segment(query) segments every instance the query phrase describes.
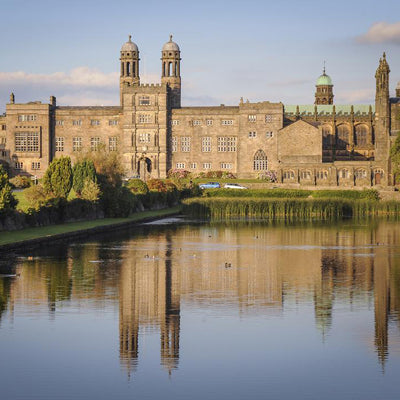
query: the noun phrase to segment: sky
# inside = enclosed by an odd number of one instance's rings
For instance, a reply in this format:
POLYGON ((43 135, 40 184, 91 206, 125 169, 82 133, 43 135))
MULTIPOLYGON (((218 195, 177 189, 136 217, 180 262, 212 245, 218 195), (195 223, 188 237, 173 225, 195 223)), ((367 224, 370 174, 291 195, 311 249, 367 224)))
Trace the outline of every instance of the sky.
POLYGON ((400 80, 400 0, 341 0, 331 1, 207 0, 197 1, 113 0, 0 0, 0 113, 4 112, 10 93, 14 91, 17 103, 40 100, 47 103, 51 95, 56 96, 58 105, 119 105, 119 50, 130 34, 140 50, 140 75, 142 83, 159 83, 161 73, 161 49, 171 33, 181 49, 182 105, 237 105, 241 96, 252 101, 281 101, 285 104, 310 104, 314 102, 315 83, 326 60, 326 70, 333 80, 336 104, 373 103, 375 87, 374 75, 382 53, 386 52, 391 71, 391 96, 400 80))

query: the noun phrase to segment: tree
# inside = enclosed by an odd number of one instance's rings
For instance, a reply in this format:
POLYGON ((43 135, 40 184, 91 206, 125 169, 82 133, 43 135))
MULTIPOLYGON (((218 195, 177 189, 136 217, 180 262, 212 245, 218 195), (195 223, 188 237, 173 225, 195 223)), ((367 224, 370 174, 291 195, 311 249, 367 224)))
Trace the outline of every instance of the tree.
POLYGON ((43 186, 45 190, 53 195, 53 196, 61 198, 61 197, 66 198, 68 195, 72 187, 73 176, 72 172, 71 161, 69 157, 62 157, 53 160, 47 169, 44 176, 43 181, 43 186))
POLYGON ((99 200, 101 192, 99 185, 94 181, 87 177, 84 181, 83 186, 81 191, 81 195, 82 199, 94 202, 99 200))
POLYGON ((396 138, 396 139, 393 145, 390 150, 390 154, 392 165, 392 171, 395 177, 395 183, 399 183, 400 173, 400 133, 396 138))
POLYGON ((96 171, 98 175, 102 175, 106 179, 108 183, 115 187, 120 187, 122 183, 122 179, 125 173, 125 171, 121 161, 122 157, 117 151, 108 152, 104 144, 98 146, 97 150, 88 152, 82 157, 87 160, 91 160, 93 163, 96 171))
POLYGON ((92 160, 85 159, 78 162, 74 165, 73 170, 73 188, 79 197, 81 195, 82 191, 87 180, 95 183, 97 182, 96 172, 94 164, 92 160))
POLYGON ((8 175, 3 166, 0 163, 0 211, 7 210, 11 210, 15 208, 18 202, 13 195, 11 185, 9 184, 9 180, 8 175))

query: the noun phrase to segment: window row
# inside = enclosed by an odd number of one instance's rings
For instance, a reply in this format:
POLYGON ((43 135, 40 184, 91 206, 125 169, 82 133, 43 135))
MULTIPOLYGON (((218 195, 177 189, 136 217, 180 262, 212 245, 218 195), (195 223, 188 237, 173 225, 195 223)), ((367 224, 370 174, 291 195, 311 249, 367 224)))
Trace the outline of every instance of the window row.
MULTIPOLYGON (((257 132, 255 131, 251 131, 248 133, 248 137, 251 138, 256 138, 257 136, 257 132)), ((273 137, 274 135, 275 134, 271 131, 269 131, 265 133, 265 138, 268 139, 273 137)))
POLYGON ((33 114, 21 114, 23 115, 18 115, 18 121, 21 122, 32 121, 36 121, 37 119, 37 115, 33 114))
MULTIPOLYGON (((268 114, 264 116, 264 121, 265 123, 269 123, 279 119, 279 117, 269 114, 268 114)), ((248 117, 248 122, 254 123, 258 121, 257 115, 253 114, 249 114, 248 117)), ((261 114, 260 117, 262 118, 261 114)))
MULTIPOLYGON (((23 170, 24 168, 24 163, 20 161, 18 161, 14 163, 14 168, 17 170, 23 170)), ((34 170, 40 170, 41 168, 41 163, 39 162, 31 162, 31 169, 34 170)))
MULTIPOLYGON (((55 137, 55 152, 64 152, 65 148, 65 137, 55 137)), ((83 142, 81 137, 73 137, 72 142, 72 149, 74 152, 81 151, 83 142)), ((118 143, 118 137, 108 137, 108 151, 117 151, 118 143)), ((100 137, 90 137, 90 148, 92 151, 96 151, 101 143, 100 137)))
MULTIPOLYGON (((221 170, 229 170, 233 169, 233 163, 221 162, 219 166, 221 170)), ((212 163, 208 162, 201 164, 202 168, 202 169, 206 169, 208 170, 212 169, 212 163)), ((183 162, 179 162, 175 164, 175 165, 177 169, 185 169, 187 164, 183 162)), ((197 169, 197 165, 196 161, 188 164, 188 168, 191 169, 197 169)))
MULTIPOLYGON (((237 137, 217 137, 217 152, 236 152, 237 144, 237 137)), ((191 152, 191 137, 180 137, 180 152, 191 152)), ((212 137, 201 137, 201 152, 212 152, 212 137)), ((178 152, 178 137, 172 137, 172 152, 178 152)))
MULTIPOLYGON (((206 119, 205 121, 198 119, 193 119, 188 122, 189 126, 198 126, 203 125, 204 122, 206 126, 210 126, 214 125, 214 120, 210 119, 206 119)), ((221 125, 225 126, 229 126, 234 125, 234 120, 221 120, 221 125)), ((174 120, 171 120, 170 125, 175 126, 180 125, 181 121, 176 119, 172 119, 174 120)))
MULTIPOLYGON (((96 119, 92 119, 91 121, 90 119, 90 125, 93 126, 97 126, 101 125, 101 121, 96 119)), ((72 120, 72 125, 75 126, 82 126, 82 120, 80 119, 76 119, 78 120, 72 120)), ((114 119, 110 120, 108 120, 108 125, 110 126, 114 126, 118 125, 118 120, 114 119)), ((59 126, 64 126, 66 121, 59 119, 57 120, 56 121, 56 125, 59 126)))

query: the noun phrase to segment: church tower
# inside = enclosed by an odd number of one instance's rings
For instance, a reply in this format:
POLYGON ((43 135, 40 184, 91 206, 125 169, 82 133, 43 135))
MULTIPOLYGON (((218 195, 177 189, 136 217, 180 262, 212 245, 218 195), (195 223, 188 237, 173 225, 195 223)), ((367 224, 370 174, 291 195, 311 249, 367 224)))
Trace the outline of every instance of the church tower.
POLYGON ((386 59, 386 54, 383 52, 383 57, 380 59, 378 67, 375 74, 376 82, 375 111, 375 139, 376 145, 375 160, 379 161, 388 159, 389 153, 389 144, 390 122, 390 110, 389 87, 389 79, 390 69, 386 59))
POLYGON ((320 75, 316 83, 315 101, 314 105, 329 105, 333 104, 333 97, 334 99, 333 90, 333 84, 331 78, 327 75, 325 69, 325 65, 322 73, 324 74, 320 75))
POLYGON ((180 64, 181 59, 180 56, 180 51, 179 47, 176 43, 172 41, 172 35, 170 35, 170 40, 166 43, 164 45, 162 49, 162 73, 161 82, 167 84, 169 88, 169 108, 181 108, 181 87, 180 64))
POLYGON ((121 106, 122 104, 122 94, 124 86, 131 86, 140 84, 139 70, 139 51, 137 46, 131 39, 131 35, 129 35, 129 39, 122 47, 120 53, 120 60, 121 64, 120 73, 120 94, 121 106))

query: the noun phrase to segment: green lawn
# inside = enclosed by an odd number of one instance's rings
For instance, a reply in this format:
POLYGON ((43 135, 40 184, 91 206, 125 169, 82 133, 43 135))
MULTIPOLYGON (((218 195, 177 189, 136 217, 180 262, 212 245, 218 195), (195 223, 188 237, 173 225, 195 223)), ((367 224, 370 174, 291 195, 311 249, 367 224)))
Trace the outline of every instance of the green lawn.
POLYGON ((24 191, 20 191, 16 192, 13 192, 14 197, 18 200, 18 202, 17 209, 22 211, 25 212, 29 207, 29 205, 24 195, 24 191))
POLYGON ((161 210, 140 212, 126 218, 109 218, 78 222, 68 223, 43 227, 29 228, 16 231, 8 231, 0 233, 0 246, 2 245, 34 239, 51 236, 94 228, 102 226, 106 226, 131 222, 138 222, 144 219, 154 217, 162 217, 177 213, 181 210, 180 206, 161 210))

